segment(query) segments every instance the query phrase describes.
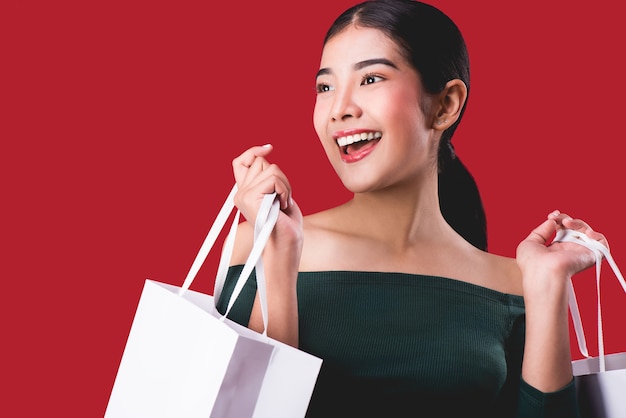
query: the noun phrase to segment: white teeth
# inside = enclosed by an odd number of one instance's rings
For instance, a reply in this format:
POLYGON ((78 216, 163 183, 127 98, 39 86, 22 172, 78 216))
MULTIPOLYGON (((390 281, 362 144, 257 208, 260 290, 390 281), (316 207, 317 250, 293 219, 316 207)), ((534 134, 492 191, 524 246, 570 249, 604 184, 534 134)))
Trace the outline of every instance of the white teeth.
POLYGON ((360 141, 367 140, 377 139, 383 137, 381 132, 366 132, 358 134, 345 136, 343 137, 337 138, 337 142, 339 146, 346 146, 360 141))

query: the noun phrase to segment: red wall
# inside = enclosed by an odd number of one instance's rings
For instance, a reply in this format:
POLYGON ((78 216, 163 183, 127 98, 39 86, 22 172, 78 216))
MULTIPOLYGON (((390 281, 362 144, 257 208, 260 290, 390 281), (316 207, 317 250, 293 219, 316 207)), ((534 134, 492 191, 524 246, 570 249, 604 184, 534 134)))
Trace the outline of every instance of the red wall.
MULTIPOLYGON (((299 206, 308 214, 348 198, 327 162, 312 127, 313 88, 323 34, 334 17, 353 1, 326 0, 313 2, 273 1, 240 3, 127 1, 87 2, 61 0, 57 2, 10 2, 2 6, 2 77, 0 118, 2 189, 2 276, 4 287, 2 308, 5 400, 0 403, 0 415, 27 416, 97 417, 103 414, 145 277, 180 285, 232 182, 230 160, 248 146, 270 142, 277 148, 272 157, 289 174, 299 206)), ((472 64, 472 90, 465 119, 455 137, 457 150, 480 184, 487 212, 491 251, 512 257, 517 243, 552 210, 557 209, 585 219, 608 236, 615 261, 626 270, 626 230, 621 141, 626 84, 622 82, 621 52, 625 38, 618 3, 600 0, 583 9, 567 1, 529 1, 513 4, 496 1, 469 2, 433 0, 459 24, 469 45, 472 64)), ((626 296, 605 262, 602 287, 606 352, 626 351, 623 318, 626 296)), ((596 352, 594 269, 574 278, 591 352, 596 352)), ((210 291, 216 260, 213 256, 193 284, 195 290, 210 291)), ((572 355, 580 357, 572 336, 572 355)))

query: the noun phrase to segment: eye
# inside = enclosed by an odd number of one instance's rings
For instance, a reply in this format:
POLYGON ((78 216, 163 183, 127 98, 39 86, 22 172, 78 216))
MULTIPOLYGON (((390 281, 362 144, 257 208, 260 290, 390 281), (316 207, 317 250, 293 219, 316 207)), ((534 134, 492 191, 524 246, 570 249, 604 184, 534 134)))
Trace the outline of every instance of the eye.
POLYGON ((375 83, 381 81, 385 80, 382 76, 375 74, 366 74, 363 78, 361 84, 362 85, 366 85, 375 83))
POLYGON ((327 84, 322 83, 318 83, 316 86, 316 91, 317 93, 321 93, 328 92, 333 90, 335 89, 331 86, 327 84))

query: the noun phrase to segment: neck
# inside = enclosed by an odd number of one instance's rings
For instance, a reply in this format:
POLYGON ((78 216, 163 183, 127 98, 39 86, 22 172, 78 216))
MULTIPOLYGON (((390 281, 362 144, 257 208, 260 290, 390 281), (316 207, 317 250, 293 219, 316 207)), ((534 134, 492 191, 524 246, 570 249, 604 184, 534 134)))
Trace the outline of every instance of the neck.
POLYGON ((449 233, 451 229, 441 214, 438 198, 436 182, 431 182, 427 187, 401 187, 389 188, 373 192, 355 194, 352 200, 345 205, 351 216, 346 220, 352 229, 361 233, 370 235, 384 241, 388 241, 390 245, 402 247, 411 245, 420 240, 445 233, 449 233))

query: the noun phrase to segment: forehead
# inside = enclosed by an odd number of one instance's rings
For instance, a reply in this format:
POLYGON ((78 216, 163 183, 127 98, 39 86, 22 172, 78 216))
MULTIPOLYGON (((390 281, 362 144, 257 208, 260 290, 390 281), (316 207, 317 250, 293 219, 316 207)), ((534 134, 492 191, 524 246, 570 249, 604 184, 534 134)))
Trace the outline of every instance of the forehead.
POLYGON ((405 61, 397 44, 383 32, 378 29, 358 27, 351 25, 330 39, 325 45, 322 52, 321 63, 320 68, 330 68, 345 65, 349 65, 376 57, 377 58, 386 58, 394 61, 397 65, 404 64, 405 61))

